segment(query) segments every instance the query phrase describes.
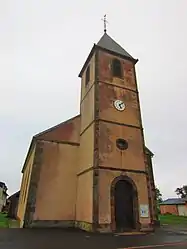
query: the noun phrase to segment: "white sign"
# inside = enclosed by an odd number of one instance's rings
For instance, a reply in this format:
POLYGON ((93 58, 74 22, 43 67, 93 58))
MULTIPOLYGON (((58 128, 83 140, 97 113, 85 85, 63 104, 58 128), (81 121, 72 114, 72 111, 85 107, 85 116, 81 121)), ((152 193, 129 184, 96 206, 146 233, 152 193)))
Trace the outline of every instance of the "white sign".
POLYGON ((147 218, 149 217, 149 205, 146 204, 142 205, 144 204, 140 205, 140 217, 147 218))

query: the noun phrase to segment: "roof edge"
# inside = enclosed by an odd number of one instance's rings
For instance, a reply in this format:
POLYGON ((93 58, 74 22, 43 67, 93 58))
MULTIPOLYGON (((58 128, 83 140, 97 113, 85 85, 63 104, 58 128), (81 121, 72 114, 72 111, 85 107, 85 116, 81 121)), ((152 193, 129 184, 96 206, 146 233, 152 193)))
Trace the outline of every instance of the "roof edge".
POLYGON ((169 198, 165 200, 158 204, 161 205, 178 205, 185 204, 187 201, 185 198, 169 198))
POLYGON ((154 155, 154 154, 151 150, 147 149, 149 148, 145 146, 145 148, 149 155, 150 154, 152 158, 154 155))
POLYGON ((34 145, 35 145, 35 138, 33 137, 30 144, 26 157, 22 168, 21 173, 25 173, 24 172, 26 165, 27 162, 30 154, 32 150, 34 145))
POLYGON ((15 196, 20 194, 20 190, 14 193, 8 197, 8 200, 15 196))
POLYGON ((97 48, 110 54, 112 54, 124 59, 131 61, 135 64, 140 60, 134 58, 131 56, 132 57, 126 56, 121 54, 110 50, 102 47, 98 45, 96 45, 97 48))
POLYGON ((82 75, 86 67, 94 52, 96 47, 96 46, 95 42, 85 62, 78 76, 78 77, 82 77, 82 75))
POLYGON ((78 77, 82 77, 82 75, 90 60, 96 49, 99 49, 100 50, 108 53, 119 57, 130 61, 134 63, 134 66, 139 60, 132 57, 132 58, 112 51, 104 48, 94 43, 94 45, 91 50, 81 70, 78 76, 78 77))
POLYGON ((30 154, 36 142, 39 138, 40 135, 45 134, 45 133, 50 131, 54 129, 59 127, 60 125, 65 124, 65 123, 75 119, 76 118, 80 116, 80 114, 77 115, 63 122, 59 123, 59 124, 48 129, 43 131, 43 132, 37 134, 33 136, 28 150, 24 163, 22 168, 21 173, 23 173, 26 166, 26 164, 28 160, 30 154))
POLYGON ((37 138, 42 135, 55 129, 56 128, 57 128, 62 125, 75 119, 81 115, 79 114, 71 118, 69 118, 69 119, 64 121, 60 123, 45 130, 35 135, 34 134, 34 138, 37 138))

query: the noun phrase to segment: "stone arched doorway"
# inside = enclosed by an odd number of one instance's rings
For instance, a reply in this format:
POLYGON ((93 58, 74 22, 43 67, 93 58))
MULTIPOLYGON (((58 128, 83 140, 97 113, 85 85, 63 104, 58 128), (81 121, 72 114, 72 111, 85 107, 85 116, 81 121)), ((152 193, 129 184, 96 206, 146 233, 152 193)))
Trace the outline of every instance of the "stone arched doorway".
POLYGON ((121 232, 126 231, 131 231, 139 228, 138 224, 139 224, 138 203, 137 191, 136 187, 134 183, 129 177, 125 176, 120 176, 116 178, 115 178, 111 186, 111 200, 112 230, 121 232))

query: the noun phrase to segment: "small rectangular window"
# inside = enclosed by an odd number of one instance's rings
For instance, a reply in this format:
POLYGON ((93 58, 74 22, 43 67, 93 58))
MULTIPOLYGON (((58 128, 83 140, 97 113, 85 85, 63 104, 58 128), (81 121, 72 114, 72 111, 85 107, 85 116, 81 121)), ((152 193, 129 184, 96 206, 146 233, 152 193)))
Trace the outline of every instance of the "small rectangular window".
POLYGON ((87 85, 89 83, 90 79, 90 66, 88 66, 86 72, 86 80, 85 84, 87 85))

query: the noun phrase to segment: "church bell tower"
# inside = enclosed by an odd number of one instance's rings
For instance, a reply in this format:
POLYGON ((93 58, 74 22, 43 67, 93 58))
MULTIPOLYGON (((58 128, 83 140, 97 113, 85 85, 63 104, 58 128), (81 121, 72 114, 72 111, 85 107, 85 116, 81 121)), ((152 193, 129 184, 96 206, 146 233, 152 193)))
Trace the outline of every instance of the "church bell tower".
POLYGON ((85 230, 98 231, 129 231, 136 230, 143 231, 152 229, 151 225, 153 212, 150 206, 150 200, 148 179, 146 170, 145 155, 145 147, 139 99, 135 69, 136 60, 107 34, 106 29, 104 34, 101 38, 98 43, 94 45, 79 75, 81 78, 81 100, 80 107, 81 117, 80 140, 80 150, 79 167, 77 177, 77 187, 76 222, 78 226, 85 230))

